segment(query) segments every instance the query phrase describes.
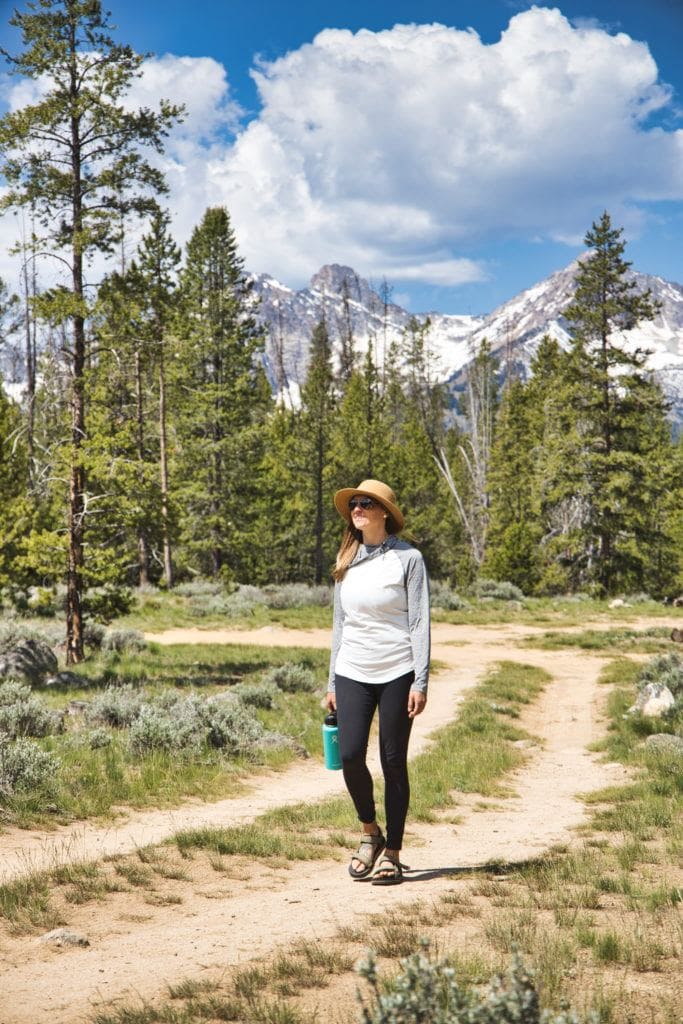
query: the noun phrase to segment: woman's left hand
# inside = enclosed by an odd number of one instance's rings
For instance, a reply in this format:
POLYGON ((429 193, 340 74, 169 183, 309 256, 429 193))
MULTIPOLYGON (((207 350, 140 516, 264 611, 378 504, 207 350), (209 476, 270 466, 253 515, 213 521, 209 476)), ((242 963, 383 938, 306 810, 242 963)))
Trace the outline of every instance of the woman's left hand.
POLYGON ((413 718, 422 713, 425 707, 427 699, 426 694, 420 691, 412 690, 409 693, 407 709, 408 707, 408 717, 413 718))

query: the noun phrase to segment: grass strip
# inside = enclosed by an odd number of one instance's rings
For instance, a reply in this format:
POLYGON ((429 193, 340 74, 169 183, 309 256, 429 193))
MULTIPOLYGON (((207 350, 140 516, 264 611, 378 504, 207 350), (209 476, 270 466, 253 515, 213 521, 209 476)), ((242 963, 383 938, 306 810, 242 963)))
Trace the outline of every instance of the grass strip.
POLYGON ((670 627, 652 627, 644 630, 624 629, 608 629, 602 630, 590 629, 572 633, 550 631, 535 637, 529 637, 520 642, 520 647, 548 650, 555 650, 577 648, 588 651, 619 651, 631 653, 658 653, 670 650, 670 627))

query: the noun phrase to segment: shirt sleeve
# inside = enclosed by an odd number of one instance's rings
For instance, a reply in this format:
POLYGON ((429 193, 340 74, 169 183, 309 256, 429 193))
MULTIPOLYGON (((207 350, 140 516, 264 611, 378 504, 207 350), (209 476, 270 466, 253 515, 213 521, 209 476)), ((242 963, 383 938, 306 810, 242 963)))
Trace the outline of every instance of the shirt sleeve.
POLYGON ((429 581, 424 560, 420 552, 414 550, 406 568, 406 582, 409 630, 413 654, 415 680, 411 688, 426 694, 428 688, 431 638, 430 633, 430 614, 429 581))
POLYGON ((328 683, 328 692, 335 692, 335 666, 338 653, 341 645, 344 616, 344 612, 341 604, 340 583, 336 582, 334 588, 334 607, 333 618, 332 639, 328 683))

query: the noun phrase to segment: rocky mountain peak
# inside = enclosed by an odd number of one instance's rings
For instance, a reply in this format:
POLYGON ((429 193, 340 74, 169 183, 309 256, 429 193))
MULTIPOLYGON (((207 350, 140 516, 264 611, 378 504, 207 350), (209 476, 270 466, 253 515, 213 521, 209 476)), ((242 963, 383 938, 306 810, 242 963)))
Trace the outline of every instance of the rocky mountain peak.
POLYGON ((349 302, 357 303, 372 310, 379 308, 382 304, 379 294, 370 285, 367 280, 359 276, 353 268, 338 264, 329 264, 323 266, 311 279, 309 290, 333 300, 337 298, 347 298, 349 302))
MULTIPOLYGON (((264 274, 255 278, 255 290, 260 300, 259 314, 267 333, 267 366, 275 387, 280 390, 282 380, 301 385, 304 381, 312 332, 322 317, 326 321, 334 347, 350 330, 356 351, 361 354, 371 343, 380 362, 392 340, 401 338, 412 316, 408 311, 392 303, 385 304, 378 291, 349 266, 328 263, 313 276, 309 287, 295 292, 264 274)), ((562 314, 574 295, 577 260, 504 303, 487 316, 477 317, 430 313, 430 339, 437 358, 441 376, 455 393, 463 387, 465 369, 485 336, 500 361, 501 372, 513 364, 517 372, 525 376, 542 336, 547 333, 567 346, 570 327, 562 314)), ((633 271, 628 274, 642 292, 649 288, 662 307, 656 319, 624 333, 621 341, 627 346, 638 346, 651 352, 649 364, 671 401, 673 417, 683 421, 683 286, 633 271)))

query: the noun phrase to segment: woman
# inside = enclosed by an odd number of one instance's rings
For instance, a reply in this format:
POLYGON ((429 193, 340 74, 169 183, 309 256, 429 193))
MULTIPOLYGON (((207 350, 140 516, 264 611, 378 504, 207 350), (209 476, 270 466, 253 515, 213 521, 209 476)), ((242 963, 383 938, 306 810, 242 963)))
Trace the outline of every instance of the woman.
POLYGON ((367 479, 356 488, 345 488, 335 493, 335 507, 347 523, 333 573, 335 580, 334 619, 327 706, 338 714, 339 744, 345 781, 363 828, 360 844, 348 867, 353 879, 368 878, 377 864, 371 883, 388 886, 402 882, 400 854, 409 799, 407 748, 413 720, 426 705, 430 647, 428 578, 421 553, 397 536, 405 524, 393 491, 383 482, 367 479), (380 755, 385 784, 386 839, 377 823, 372 778, 365 762, 371 722, 378 707, 380 755))

